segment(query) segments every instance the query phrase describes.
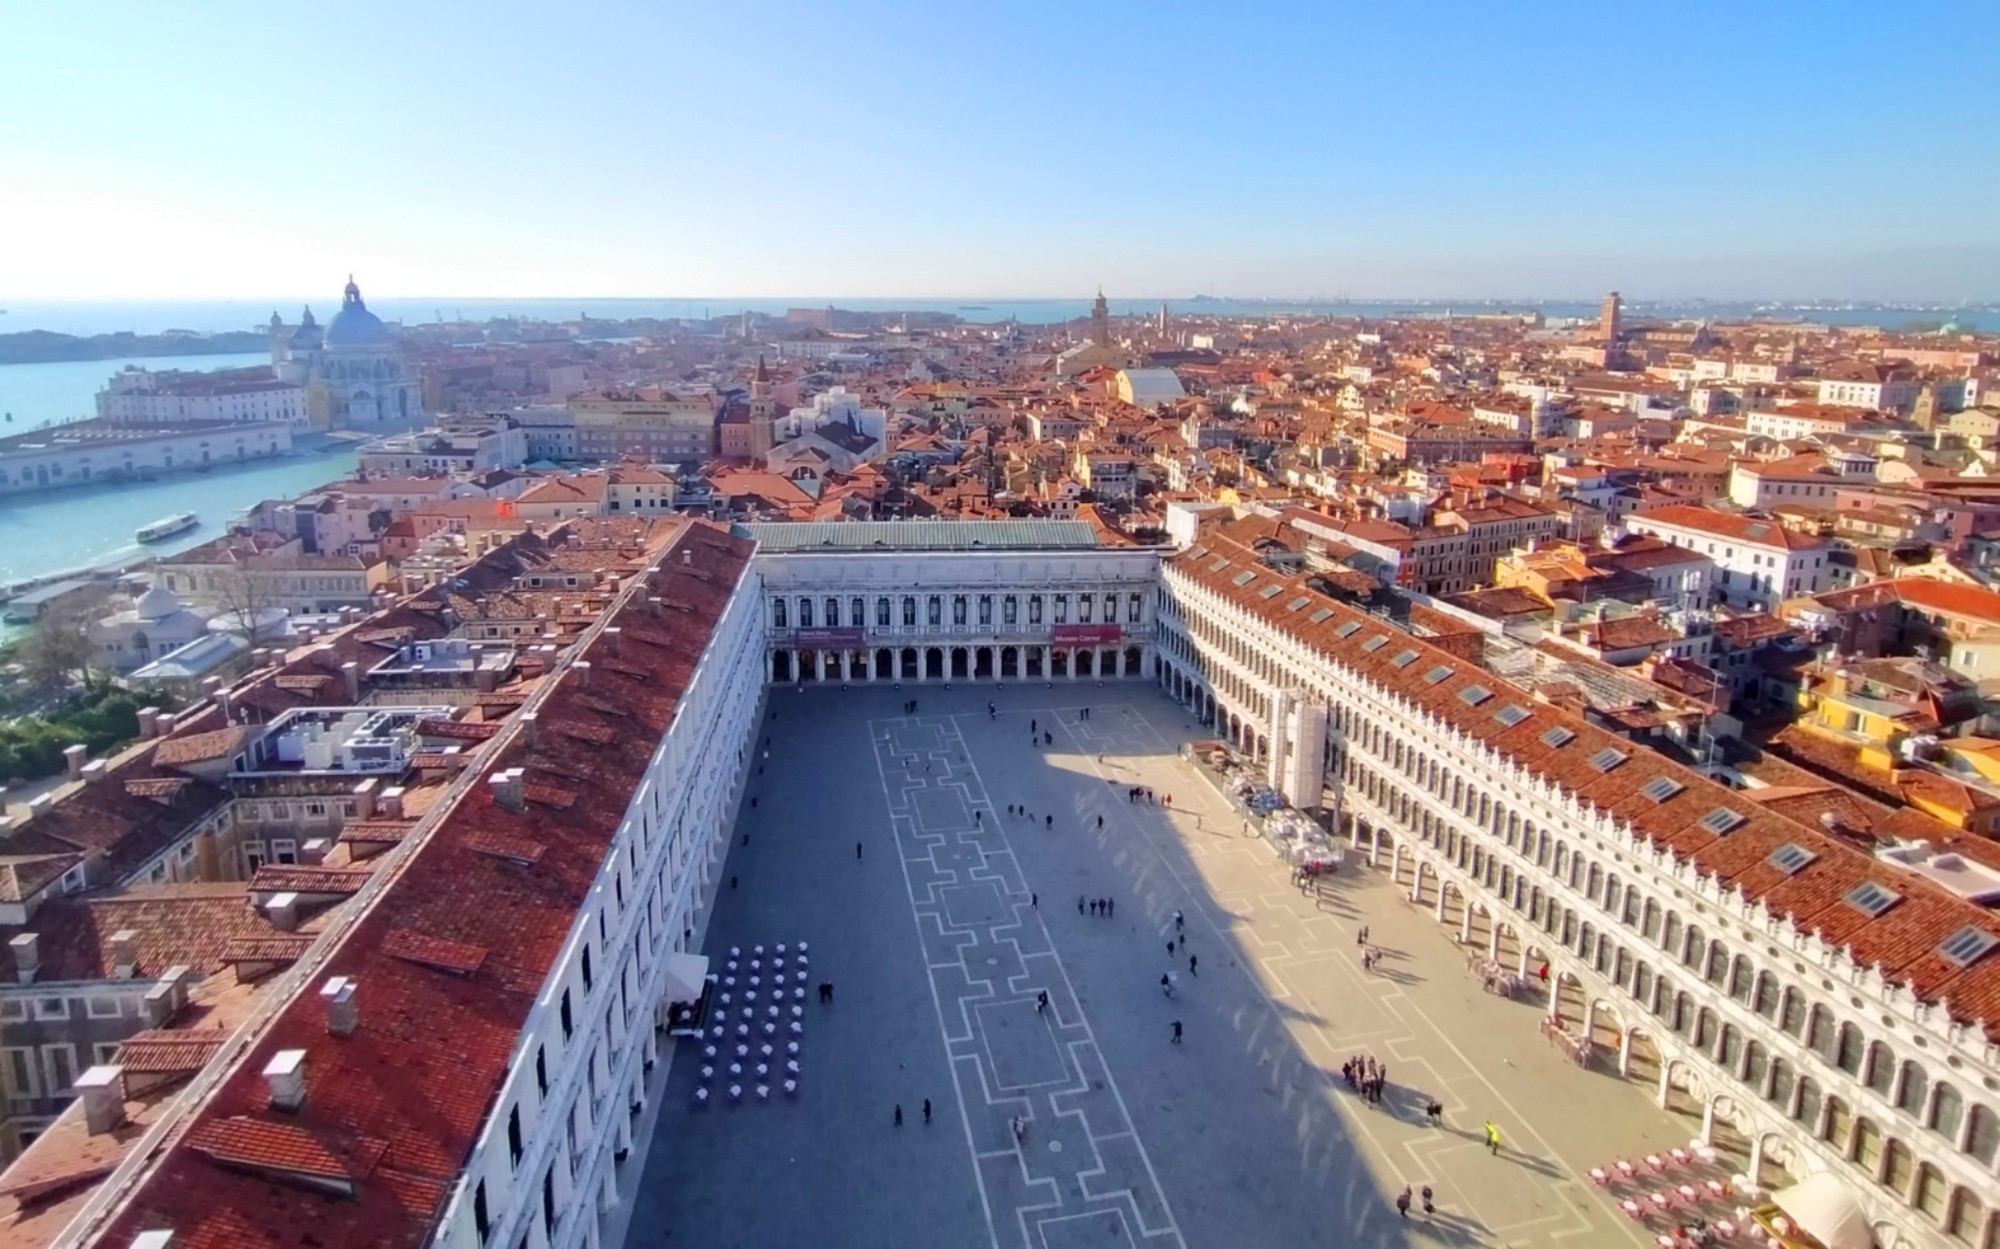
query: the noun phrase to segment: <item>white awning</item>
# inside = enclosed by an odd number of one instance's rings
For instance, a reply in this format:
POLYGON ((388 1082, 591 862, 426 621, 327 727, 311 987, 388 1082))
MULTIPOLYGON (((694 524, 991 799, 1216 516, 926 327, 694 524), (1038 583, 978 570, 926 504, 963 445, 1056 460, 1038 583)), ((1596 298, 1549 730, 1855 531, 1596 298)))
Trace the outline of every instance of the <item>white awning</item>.
POLYGON ((1820 1172, 1791 1187, 1774 1193, 1771 1199, 1798 1227, 1828 1249, 1874 1249, 1875 1241, 1868 1217, 1840 1177, 1830 1172, 1820 1172))
POLYGON ((665 997, 668 1002, 694 1002, 702 996, 710 960, 705 956, 683 953, 674 953, 666 956, 665 967, 666 988, 665 997))

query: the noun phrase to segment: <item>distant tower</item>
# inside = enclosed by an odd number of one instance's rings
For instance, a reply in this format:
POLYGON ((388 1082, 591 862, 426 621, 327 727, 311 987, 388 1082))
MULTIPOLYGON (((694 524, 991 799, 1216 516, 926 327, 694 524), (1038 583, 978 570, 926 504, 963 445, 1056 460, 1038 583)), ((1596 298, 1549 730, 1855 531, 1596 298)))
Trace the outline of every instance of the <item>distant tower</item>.
POLYGON ((1615 346, 1619 340, 1621 329, 1620 309, 1622 305, 1618 291, 1612 291, 1605 296, 1602 305, 1600 317, 1600 329, 1606 346, 1615 346))
POLYGON ((1162 335, 1167 334, 1168 324, 1168 305, 1164 300, 1160 306, 1158 321, 1158 332, 1162 335))
POLYGON ((758 458, 766 457, 774 447, 774 410, 771 381, 764 358, 760 352, 750 391, 751 455, 758 458))
POLYGON ((1100 288, 1093 306, 1091 339, 1094 343, 1102 348, 1111 346, 1110 319, 1107 301, 1100 288))

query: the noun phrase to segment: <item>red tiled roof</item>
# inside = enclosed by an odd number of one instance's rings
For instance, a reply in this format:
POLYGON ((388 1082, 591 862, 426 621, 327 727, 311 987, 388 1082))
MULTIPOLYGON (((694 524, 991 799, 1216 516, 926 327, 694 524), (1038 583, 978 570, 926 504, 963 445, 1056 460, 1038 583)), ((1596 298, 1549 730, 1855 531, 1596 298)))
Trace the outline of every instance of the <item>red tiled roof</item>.
MULTIPOLYGON (((624 630, 625 658, 647 669, 644 678, 612 673, 599 661, 608 651, 599 634, 581 648, 594 665, 590 692, 631 708, 633 722, 606 747, 544 731, 532 753, 519 735, 504 736, 482 768, 469 770, 405 850, 395 879, 342 937, 325 971, 359 981, 360 1026, 349 1038, 331 1036, 313 985, 286 1003, 199 1112, 198 1124, 269 1118, 264 1065, 280 1049, 306 1049, 307 1101, 292 1119, 302 1130, 362 1134, 387 1145, 350 1197, 271 1183, 265 1176, 222 1166, 187 1142, 167 1148, 99 1238, 124 1244, 140 1229, 173 1227, 176 1249, 240 1249, 284 1243, 305 1228, 327 1249, 414 1249, 427 1243, 446 1195, 494 1104, 522 1026, 624 819, 626 807, 746 567, 752 544, 699 521, 684 525, 674 544, 695 554, 691 567, 670 552, 644 588, 686 600, 694 610, 651 618, 642 599, 621 601, 611 619, 624 630), (584 779, 567 811, 529 804, 519 813, 499 807, 484 778, 495 769, 528 765, 530 756, 584 779), (399 958, 390 937, 402 931, 487 951, 476 972, 445 975, 399 958), (491 831, 540 843, 544 853, 528 868, 467 846, 468 837, 491 831)), ((535 709, 545 723, 593 714, 574 707, 575 681, 558 680, 538 689, 535 709)))
POLYGON ((228 1037, 220 1028, 195 1031, 149 1030, 128 1038, 119 1045, 115 1061, 129 1075, 171 1075, 190 1074, 201 1069, 222 1047, 228 1037))
POLYGON ((358 1133, 306 1127, 297 1122, 236 1116, 202 1123, 187 1136, 187 1146, 227 1165, 322 1179, 356 1182, 370 1174, 388 1150, 388 1141, 358 1133))
POLYGON ((309 934, 273 933, 233 937, 225 944, 222 962, 232 965, 246 963, 292 963, 304 955, 316 939, 309 934))
POLYGON ((222 967, 228 942, 240 936, 265 935, 274 931, 262 915, 248 905, 247 889, 241 882, 136 886, 106 893, 55 898, 43 904, 27 925, 0 927, 0 942, 29 931, 40 935, 41 963, 38 979, 49 982, 111 979, 118 965, 111 937, 123 929, 138 933, 138 976, 155 976, 172 966, 187 965, 199 979, 222 967))
POLYGON ((265 864, 254 873, 248 887, 255 892, 286 892, 350 896, 360 890, 373 875, 372 869, 297 865, 265 864))
POLYGON ((165 740, 154 753, 154 763, 159 766, 179 766, 228 758, 241 746, 248 732, 239 725, 205 732, 172 737, 165 740))
POLYGON ((482 947, 450 941, 404 928, 390 933, 384 939, 380 948, 387 955, 420 965, 432 967, 462 975, 472 975, 486 959, 486 950, 482 947))
POLYGON ((1630 519, 1709 535, 1741 543, 1786 550, 1813 550, 1827 546, 1824 540, 1791 530, 1773 520, 1765 520, 1683 504, 1678 504, 1636 512, 1630 519))

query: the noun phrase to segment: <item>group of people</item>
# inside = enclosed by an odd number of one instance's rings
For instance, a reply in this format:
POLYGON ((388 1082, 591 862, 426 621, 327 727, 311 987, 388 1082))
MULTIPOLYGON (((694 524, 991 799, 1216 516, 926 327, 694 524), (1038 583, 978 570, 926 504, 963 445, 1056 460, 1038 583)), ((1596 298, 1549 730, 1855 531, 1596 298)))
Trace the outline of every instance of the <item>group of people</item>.
POLYGON ((1386 1067, 1370 1055, 1358 1055, 1343 1063, 1342 1074, 1350 1090, 1360 1093, 1370 1104, 1379 1105, 1386 1082, 1386 1067))
POLYGON ((1096 899, 1088 899, 1079 895, 1078 904, 1079 914, 1086 914, 1086 903, 1089 915, 1097 916, 1110 917, 1115 914, 1115 899, 1108 897, 1096 899))
MULTIPOLYGON (((1406 1184, 1395 1201, 1400 1216, 1406 1219, 1412 1204, 1412 1188, 1406 1184)), ((1433 1189, 1428 1185, 1421 1188, 1421 1200, 1423 1213, 1428 1217, 1435 1213, 1433 1189)))
POLYGON ((1153 791, 1150 787, 1138 786, 1127 790, 1128 803, 1136 804, 1143 802, 1149 804, 1159 801, 1161 805, 1171 808, 1172 804, 1172 794, 1165 795, 1163 800, 1157 800, 1153 791))
POLYGON ((911 714, 915 714, 918 706, 918 701, 914 699, 906 701, 903 706, 903 713, 907 715, 911 714))

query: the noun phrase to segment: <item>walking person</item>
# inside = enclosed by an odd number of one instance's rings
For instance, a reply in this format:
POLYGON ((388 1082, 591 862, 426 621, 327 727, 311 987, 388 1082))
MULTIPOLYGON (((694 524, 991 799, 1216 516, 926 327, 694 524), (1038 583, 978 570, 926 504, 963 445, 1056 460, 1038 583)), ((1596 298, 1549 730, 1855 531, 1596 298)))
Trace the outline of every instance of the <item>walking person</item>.
POLYGON ((1096 817, 1096 826, 1099 831, 1104 827, 1104 818, 1101 814, 1096 817))
POLYGON ((1184 918, 1181 910, 1175 909, 1173 916, 1176 932, 1184 931, 1184 918))
POLYGON ((1182 1022, 1178 1020, 1172 1021, 1172 1034, 1170 1043, 1175 1044, 1182 1044, 1183 1029, 1182 1022))
POLYGON ((1400 1217, 1406 1219, 1412 1202, 1412 1189, 1406 1184, 1394 1201, 1400 1217))
POLYGON ((1198 966, 1198 957, 1190 955, 1189 959, 1190 971, 1191 976, 1198 974, 1197 970, 1198 966))
POLYGON ((1078 910, 1079 914, 1084 914, 1086 907, 1086 900, 1081 894, 1078 899, 1078 910))
POLYGON ((857 860, 861 860, 863 856, 863 843, 858 840, 855 847, 857 860))
POLYGON ((1038 992, 1037 1003, 1037 1010, 1038 1014, 1045 1012, 1048 1005, 1049 999, 1046 990, 1038 992))
POLYGON ((1053 817, 1051 813, 1045 817, 1045 829, 1052 829, 1053 821, 1053 817))
POLYGON ((903 1125, 903 1110, 899 1103, 894 1106, 893 1121, 894 1126, 899 1127, 903 1125))
POLYGON ((1488 1121, 1483 1125, 1490 1154, 1497 1157, 1501 1146, 1499 1130, 1492 1121, 1488 1121))
POLYGON ((1115 917, 1115 899, 1107 898, 1106 902, 1108 913, 1115 917))
POLYGON ((1434 1216, 1433 1189, 1427 1184, 1421 1190, 1422 1209, 1426 1217, 1434 1216))
POLYGON ((1163 995, 1170 998, 1173 996, 1173 991, 1170 973, 1164 973, 1160 979, 1160 983, 1163 991, 1163 995))
POLYGON ((1167 951, 1170 957, 1175 953, 1176 943, 1170 939, 1167 943, 1167 951))
POLYGON ((922 1110, 924 1124, 930 1124, 932 1117, 932 1105, 930 1100, 927 1096, 923 1102, 922 1110))
POLYGON ((1038 909, 1038 893, 1031 892, 1031 909, 1038 909))

